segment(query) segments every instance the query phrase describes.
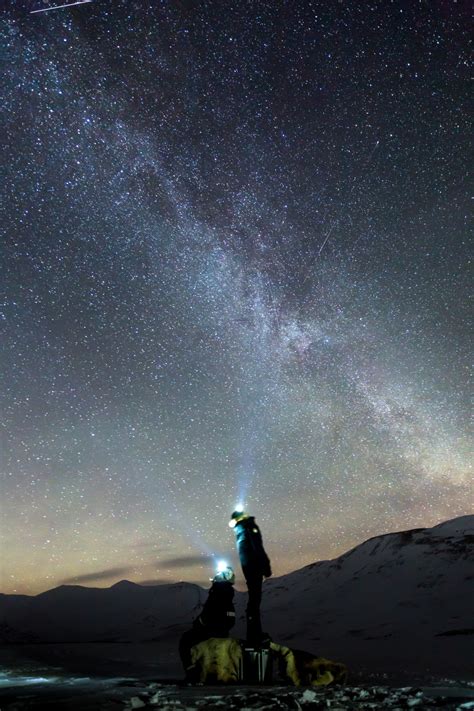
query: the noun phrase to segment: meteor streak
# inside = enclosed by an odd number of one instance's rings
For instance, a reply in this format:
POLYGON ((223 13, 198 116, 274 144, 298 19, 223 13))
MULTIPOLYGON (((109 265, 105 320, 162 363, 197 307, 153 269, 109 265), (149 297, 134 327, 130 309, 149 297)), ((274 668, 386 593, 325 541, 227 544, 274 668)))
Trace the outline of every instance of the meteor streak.
POLYGON ((30 12, 30 14, 45 12, 52 10, 64 8, 88 3, 92 2, 92 0, 79 0, 76 2, 70 3, 57 6, 49 7, 44 8, 36 10, 30 12))

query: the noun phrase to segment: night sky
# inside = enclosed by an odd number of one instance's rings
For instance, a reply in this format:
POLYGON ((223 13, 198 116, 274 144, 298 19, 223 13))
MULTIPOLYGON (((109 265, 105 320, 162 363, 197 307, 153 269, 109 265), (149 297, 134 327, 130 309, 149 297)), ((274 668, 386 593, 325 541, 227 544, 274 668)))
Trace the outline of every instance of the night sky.
POLYGON ((125 577, 136 582, 208 581, 213 573, 213 555, 236 563, 234 535, 226 524, 239 498, 257 518, 276 575, 340 554, 373 535, 432 524, 472 511, 472 484, 468 456, 468 173, 467 40, 470 4, 458 1, 312 0, 96 0, 84 5, 30 15, 45 4, 38 0, 3 10, 1 64, 5 107, 1 134, 6 148, 3 259, 3 368, 0 591, 34 594, 63 583, 108 586, 125 577))

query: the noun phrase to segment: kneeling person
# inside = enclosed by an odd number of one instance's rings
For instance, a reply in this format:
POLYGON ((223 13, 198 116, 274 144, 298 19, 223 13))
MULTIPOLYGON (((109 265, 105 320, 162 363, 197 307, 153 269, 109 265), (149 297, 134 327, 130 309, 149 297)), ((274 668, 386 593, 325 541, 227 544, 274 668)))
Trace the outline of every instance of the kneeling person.
POLYGON ((227 638, 230 630, 235 625, 235 611, 233 602, 235 575, 233 569, 228 566, 222 571, 216 574, 212 581, 212 585, 207 599, 200 614, 193 623, 193 627, 182 635, 179 645, 179 651, 185 672, 185 681, 196 682, 196 671, 191 659, 191 648, 200 642, 213 637, 227 638))

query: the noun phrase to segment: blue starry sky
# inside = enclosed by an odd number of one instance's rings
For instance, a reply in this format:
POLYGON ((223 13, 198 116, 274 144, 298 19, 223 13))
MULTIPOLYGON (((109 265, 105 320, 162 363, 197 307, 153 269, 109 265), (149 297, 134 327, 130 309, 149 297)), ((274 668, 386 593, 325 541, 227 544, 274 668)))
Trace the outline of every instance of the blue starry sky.
POLYGON ((468 152, 467 61, 468 5, 465 1, 169 0, 94 0, 81 6, 31 13, 55 4, 32 0, 2 11, 3 136, 6 171, 3 228, 3 348, 0 590, 34 594, 63 583, 109 586, 123 577, 141 583, 187 580, 206 584, 217 557, 237 564, 228 517, 239 499, 257 518, 276 575, 337 555, 372 535, 433 524, 472 511, 472 482, 468 454, 468 152))

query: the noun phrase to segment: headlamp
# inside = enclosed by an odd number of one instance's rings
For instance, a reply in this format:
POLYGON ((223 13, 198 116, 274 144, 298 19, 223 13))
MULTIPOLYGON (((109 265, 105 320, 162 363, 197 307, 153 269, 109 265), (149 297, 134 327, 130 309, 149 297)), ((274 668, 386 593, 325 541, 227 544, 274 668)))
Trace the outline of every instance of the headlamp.
POLYGON ((221 573, 229 567, 226 561, 220 560, 222 561, 218 561, 217 566, 217 572, 220 573, 221 573))
POLYGON ((234 528, 237 523, 241 520, 246 517, 244 510, 243 504, 239 504, 237 508, 233 511, 231 519, 228 524, 230 528, 234 528))

